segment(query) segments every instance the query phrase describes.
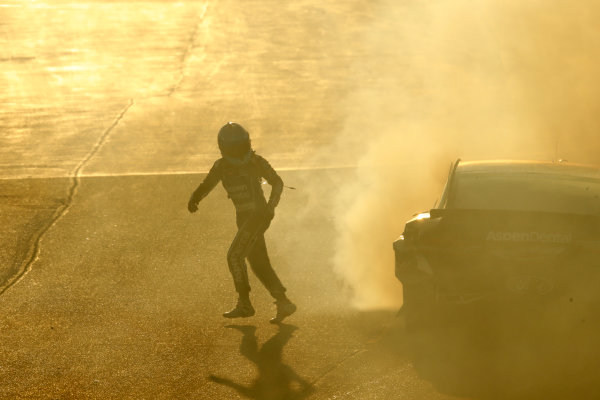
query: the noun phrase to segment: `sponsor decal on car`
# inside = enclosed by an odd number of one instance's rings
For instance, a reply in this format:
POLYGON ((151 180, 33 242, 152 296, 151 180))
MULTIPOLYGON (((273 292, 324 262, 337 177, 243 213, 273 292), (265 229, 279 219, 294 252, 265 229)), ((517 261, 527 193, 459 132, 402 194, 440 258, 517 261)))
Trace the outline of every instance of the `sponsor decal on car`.
POLYGON ((539 232, 515 232, 489 231, 487 237, 487 241, 506 242, 525 242, 548 243, 566 244, 572 242, 572 234, 539 232))

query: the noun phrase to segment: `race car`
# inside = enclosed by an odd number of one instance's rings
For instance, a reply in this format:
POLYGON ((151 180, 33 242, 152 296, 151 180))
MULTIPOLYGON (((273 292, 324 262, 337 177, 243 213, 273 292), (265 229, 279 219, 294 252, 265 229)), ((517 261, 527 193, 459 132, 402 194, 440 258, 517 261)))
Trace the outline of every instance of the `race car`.
POLYGON ((543 314, 556 321, 570 315, 579 322, 600 310, 600 180, 600 168, 559 162, 507 161, 462 162, 458 160, 452 166, 441 197, 435 208, 418 214, 406 223, 403 234, 393 244, 395 255, 395 274, 403 286, 404 303, 402 309, 409 327, 424 327, 431 323, 470 312, 491 315, 494 319, 501 316, 543 314))

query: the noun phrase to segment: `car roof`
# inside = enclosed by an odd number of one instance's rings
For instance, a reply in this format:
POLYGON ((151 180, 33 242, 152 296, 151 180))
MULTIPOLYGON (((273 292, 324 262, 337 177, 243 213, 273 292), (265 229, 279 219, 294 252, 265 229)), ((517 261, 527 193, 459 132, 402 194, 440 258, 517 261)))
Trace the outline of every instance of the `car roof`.
POLYGON ((522 161, 520 160, 487 160, 483 161, 460 162, 456 171, 459 174, 510 174, 514 173, 519 174, 554 174, 570 176, 576 176, 596 178, 600 178, 600 167, 596 166, 563 162, 522 161))

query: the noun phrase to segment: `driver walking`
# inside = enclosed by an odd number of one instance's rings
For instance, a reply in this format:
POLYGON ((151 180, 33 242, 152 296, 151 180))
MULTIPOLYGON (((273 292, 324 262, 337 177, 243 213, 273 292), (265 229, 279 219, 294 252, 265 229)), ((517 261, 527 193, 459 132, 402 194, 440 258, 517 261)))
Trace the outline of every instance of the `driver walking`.
POLYGON ((272 220, 283 189, 283 181, 267 161, 252 150, 249 134, 240 124, 229 122, 221 128, 218 134, 218 144, 222 157, 216 161, 204 180, 193 193, 188 203, 188 209, 192 214, 198 210, 198 203, 221 181, 229 197, 233 201, 236 211, 237 233, 227 253, 227 261, 238 296, 237 306, 222 315, 227 318, 252 317, 255 313, 249 297, 250 288, 246 263, 247 258, 254 273, 275 300, 277 309, 276 316, 269 321, 276 324, 296 311, 296 307, 285 295, 286 290, 272 267, 268 255, 264 235, 272 220), (262 190, 262 177, 273 187, 268 202, 262 190))

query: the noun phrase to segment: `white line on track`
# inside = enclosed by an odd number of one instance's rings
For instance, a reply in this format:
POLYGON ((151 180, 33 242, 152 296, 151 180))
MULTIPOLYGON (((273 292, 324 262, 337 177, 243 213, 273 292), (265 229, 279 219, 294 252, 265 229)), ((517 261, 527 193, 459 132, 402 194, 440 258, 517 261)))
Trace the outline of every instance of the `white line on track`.
MULTIPOLYGON (((115 173, 106 172, 92 173, 81 173, 77 175, 80 178, 107 177, 147 176, 180 175, 187 175, 204 174, 208 173, 208 170, 176 170, 174 171, 157 171, 150 172, 138 171, 115 173)), ((275 166, 274 167, 276 171, 289 172, 298 172, 307 171, 356 169, 357 165, 346 165, 318 166, 305 166, 283 167, 279 168, 275 166)), ((39 179, 69 179, 73 176, 65 175, 51 175, 47 176, 41 175, 39 176, 20 176, 0 177, 0 180, 16 180, 39 179)))

